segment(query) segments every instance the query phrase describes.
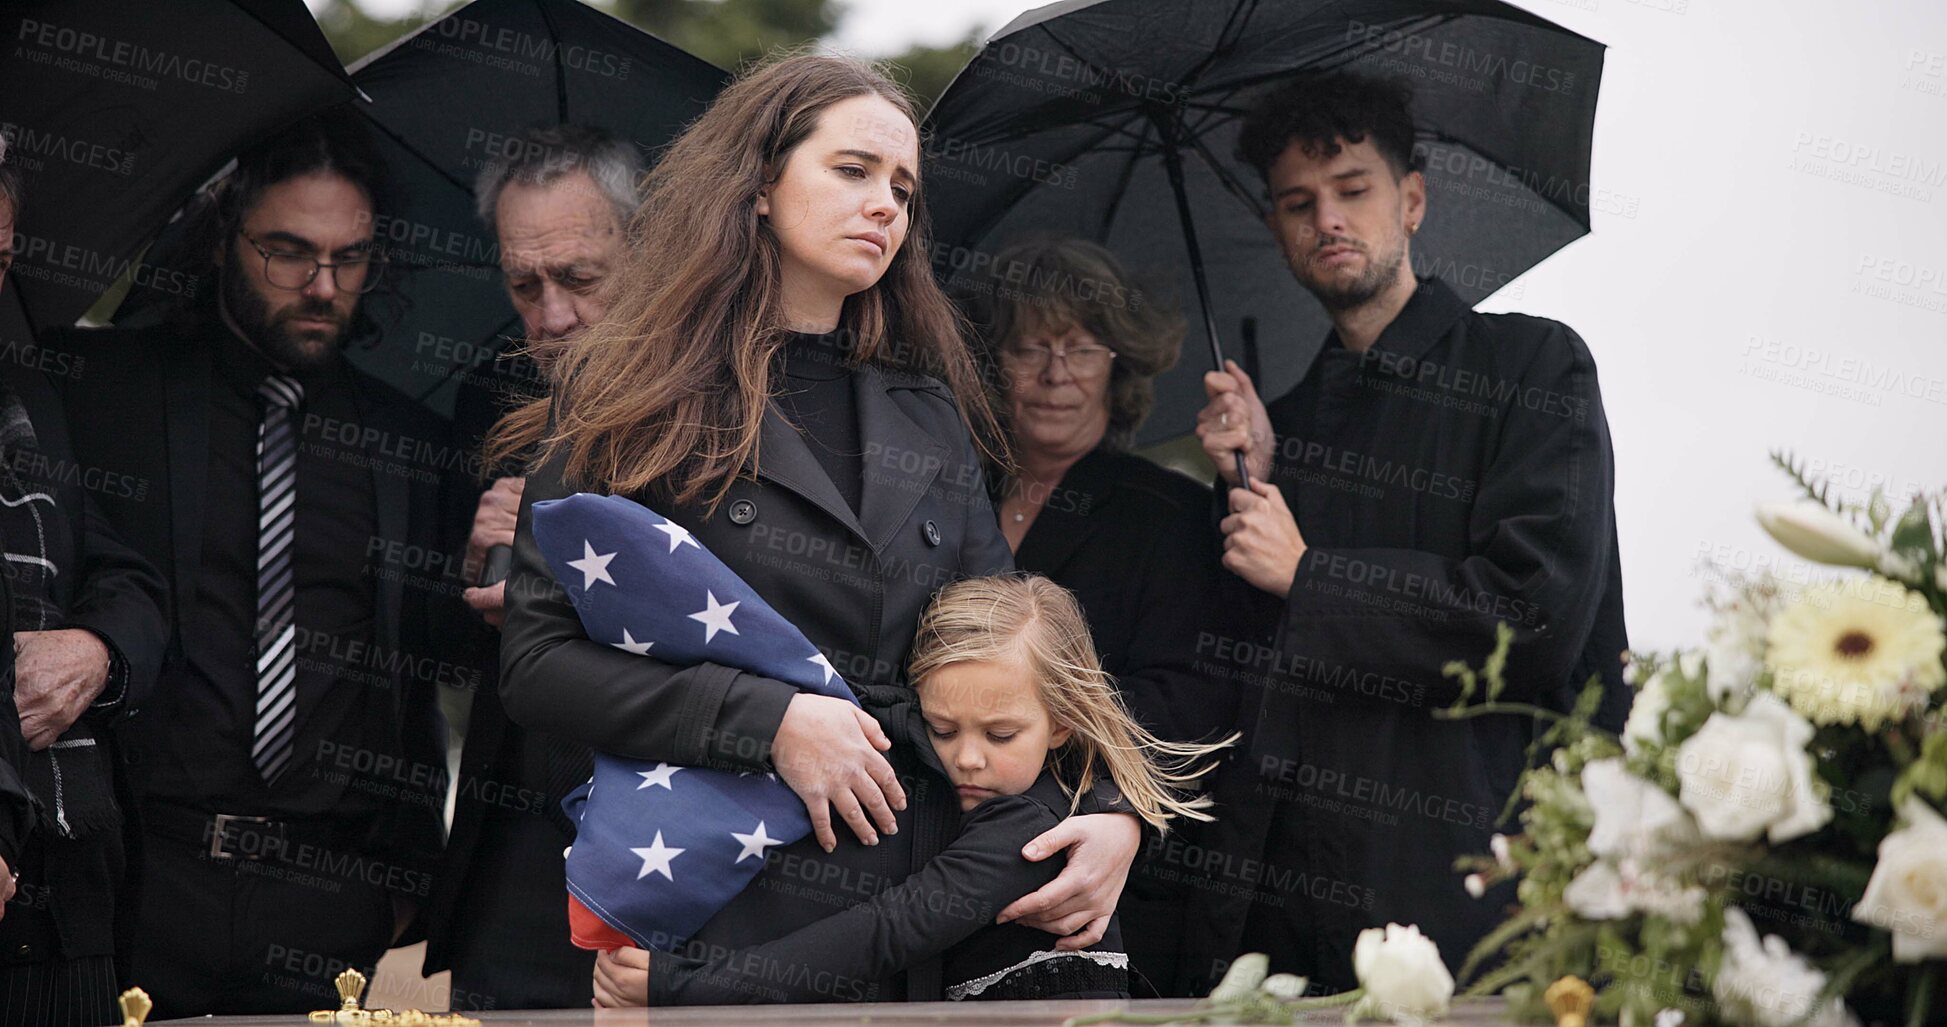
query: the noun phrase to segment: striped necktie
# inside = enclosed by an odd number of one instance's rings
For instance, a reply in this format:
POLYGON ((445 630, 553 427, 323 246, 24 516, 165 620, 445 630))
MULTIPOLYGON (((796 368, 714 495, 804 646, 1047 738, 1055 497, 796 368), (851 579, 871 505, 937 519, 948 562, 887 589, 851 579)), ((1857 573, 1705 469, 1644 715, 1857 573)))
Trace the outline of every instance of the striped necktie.
POLYGON ((256 648, 257 700, 252 760, 267 783, 275 781, 292 757, 296 714, 295 699, 294 607, 295 603, 294 558, 296 479, 296 448, 293 415, 303 396, 302 386, 291 377, 272 374, 256 390, 263 403, 256 453, 257 459, 259 521, 258 526, 256 648))

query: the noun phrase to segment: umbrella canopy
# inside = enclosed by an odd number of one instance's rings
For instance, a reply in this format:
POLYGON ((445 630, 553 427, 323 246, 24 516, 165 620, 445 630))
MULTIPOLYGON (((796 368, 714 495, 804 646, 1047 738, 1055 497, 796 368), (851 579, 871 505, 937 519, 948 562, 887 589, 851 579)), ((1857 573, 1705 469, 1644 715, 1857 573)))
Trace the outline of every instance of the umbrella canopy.
POLYGON ((1263 218, 1268 208, 1262 179, 1233 155, 1241 119, 1258 94, 1300 73, 1343 70, 1405 81, 1413 88, 1418 150, 1427 158, 1428 216, 1412 244, 1415 271, 1443 278, 1472 304, 1589 230, 1589 170, 1593 123, 1603 46, 1511 6, 1489 0, 1212 0, 1069 0, 1026 13, 991 37, 928 114, 927 174, 934 187, 935 268, 952 292, 993 288, 996 255, 1011 242, 1031 233, 1068 233, 1105 245, 1135 271, 1161 281, 1164 295, 1135 295, 1129 302, 1180 302, 1191 326, 1181 361, 1158 378, 1156 408, 1136 439, 1145 446, 1184 435, 1206 400, 1200 382, 1215 346, 1256 334, 1258 391, 1269 399, 1297 384, 1331 326, 1325 312, 1290 274, 1263 218), (1203 266, 1201 284, 1185 236, 1186 209, 1203 266))
POLYGON ((360 107, 376 132, 399 202, 382 214, 375 233, 390 257, 398 308, 387 317, 384 345, 351 352, 352 360, 442 413, 449 413, 459 374, 492 358, 497 336, 519 335, 519 325, 501 283, 495 233, 475 214, 474 179, 488 163, 508 152, 516 134, 535 126, 575 123, 602 128, 639 147, 647 163, 709 104, 728 79, 724 71, 640 30, 573 0, 477 0, 353 65, 353 78, 373 101, 360 107))
POLYGON ((0 10, 0 30, 9 42, 0 62, 0 128, 9 141, 7 163, 23 176, 24 209, 16 227, 18 251, 7 306, 25 331, 70 325, 117 279, 132 277, 134 290, 176 299, 207 286, 192 275, 131 265, 131 260, 193 189, 213 175, 238 149, 307 114, 353 98, 355 89, 301 0, 176 0, 168 4, 99 0, 18 0, 0 10))
MULTIPOLYGON (((744 888, 764 866, 768 848, 802 839, 812 829, 803 802, 774 775, 683 767, 596 753, 593 779, 563 802, 578 827, 566 864, 568 890, 581 907, 571 912, 575 941, 586 948, 610 948, 626 942, 667 951, 678 947, 744 888)), ((679 666, 714 662, 785 682, 808 693, 858 701, 819 649, 684 528, 624 497, 582 493, 533 504, 534 539, 592 639, 679 666)))

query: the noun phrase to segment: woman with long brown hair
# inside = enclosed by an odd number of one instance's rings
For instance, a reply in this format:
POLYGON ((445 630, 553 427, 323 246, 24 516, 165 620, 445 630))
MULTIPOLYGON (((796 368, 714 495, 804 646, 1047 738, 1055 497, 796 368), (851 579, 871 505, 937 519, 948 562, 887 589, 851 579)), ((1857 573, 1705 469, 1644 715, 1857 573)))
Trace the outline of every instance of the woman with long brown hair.
MULTIPOLYGON (((933 591, 954 579, 1008 569, 1010 558, 981 481, 981 454, 1000 445, 956 314, 930 275, 916 121, 910 100, 879 72, 849 59, 798 54, 755 69, 725 90, 650 172, 633 229, 641 242, 622 270, 614 307, 557 360, 555 395, 512 414, 496 438, 499 453, 533 453, 507 597, 501 694, 511 717, 534 731, 631 757, 776 774, 805 801, 815 833, 769 854, 765 870, 685 947, 699 952, 758 944, 866 899, 931 860, 951 832, 956 802, 917 724, 914 694, 902 674, 920 613, 933 591), (631 496, 686 528, 810 638, 860 697, 863 708, 720 665, 672 666, 589 640, 532 540, 530 504, 582 490, 631 496), (833 830, 833 810, 852 831, 833 830)), ((1064 948, 1099 940, 1139 842, 1131 815, 1074 816, 1030 845, 1037 859, 1068 850, 1064 874, 1001 914, 1064 936, 1064 948)), ((850 1000, 941 997, 937 964, 881 981, 836 981, 819 997, 850 1000)), ((597 958, 597 1000, 639 999, 648 954, 626 949, 597 958)), ((656 953, 658 978, 682 972, 686 955, 656 953)))

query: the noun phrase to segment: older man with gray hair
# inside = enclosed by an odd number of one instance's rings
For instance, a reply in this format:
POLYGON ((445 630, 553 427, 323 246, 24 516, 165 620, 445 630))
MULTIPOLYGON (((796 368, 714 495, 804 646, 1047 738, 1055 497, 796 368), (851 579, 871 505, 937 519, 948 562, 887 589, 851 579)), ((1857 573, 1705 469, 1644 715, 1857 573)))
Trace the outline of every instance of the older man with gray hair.
MULTIPOLYGON (((508 140, 499 157, 482 171, 475 190, 480 217, 495 228, 504 283, 526 333, 525 351, 510 347, 491 364, 495 374, 463 391, 456 412, 457 430, 475 445, 511 403, 531 397, 544 386, 547 357, 582 328, 606 315, 611 275, 627 241, 629 220, 638 202, 637 187, 644 169, 635 148, 600 129, 574 125, 561 125, 529 130, 508 140)), ((507 474, 481 496, 468 546, 468 568, 478 571, 492 546, 511 545, 522 480, 507 474)), ((503 585, 469 589, 464 598, 488 623, 498 627, 502 614, 503 585)))
MULTIPOLYGON (((573 829, 558 809, 562 796, 587 777, 592 762, 585 748, 511 724, 497 699, 497 657, 504 590, 488 554, 512 543, 524 480, 516 467, 503 467, 489 489, 464 481, 446 506, 456 527, 472 511, 466 554, 469 579, 490 583, 465 590, 464 600, 479 616, 460 640, 480 671, 465 732, 453 824, 442 875, 429 910, 426 974, 451 967, 453 1009, 587 1007, 591 999, 593 954, 573 947, 568 940, 563 852, 573 829)), ((456 408, 456 434, 475 448, 502 413, 546 389, 548 362, 583 327, 604 317, 611 297, 611 275, 622 258, 644 168, 635 146, 598 128, 558 124, 515 135, 479 176, 475 189, 480 216, 495 229, 504 281, 526 335, 463 382, 456 408)))
POLYGON ((484 169, 476 184, 477 208, 483 221, 496 227, 505 282, 531 343, 564 339, 606 312, 604 286, 627 233, 627 224, 638 203, 637 187, 644 168, 635 148, 601 130, 572 124, 529 131, 514 139, 499 158, 484 169))

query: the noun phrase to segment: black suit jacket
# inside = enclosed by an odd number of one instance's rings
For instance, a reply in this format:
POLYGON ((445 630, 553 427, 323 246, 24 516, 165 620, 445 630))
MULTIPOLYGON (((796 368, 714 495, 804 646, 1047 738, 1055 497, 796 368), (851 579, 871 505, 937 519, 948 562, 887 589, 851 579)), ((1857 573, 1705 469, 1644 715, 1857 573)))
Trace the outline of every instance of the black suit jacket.
MULTIPOLYGON (((864 464, 863 508, 854 515, 799 434, 772 407, 763 417, 758 470, 737 480, 715 514, 646 494, 632 497, 681 524, 816 644, 894 739, 889 759, 904 781, 910 804, 898 817, 899 831, 869 849, 841 827, 837 851, 827 856, 810 837, 777 850, 749 888, 703 928, 693 945, 742 947, 773 939, 858 902, 917 871, 944 846, 957 814, 957 802, 925 737, 915 737, 909 718, 916 701, 904 671, 920 612, 938 587, 961 577, 1007 571, 1012 559, 994 517, 975 449, 946 388, 931 379, 868 367, 855 370, 864 464)), ((531 504, 576 492, 562 483, 559 463, 539 467, 527 478, 503 632, 501 696, 513 721, 612 753, 685 765, 768 770, 770 745, 796 688, 714 664, 677 667, 588 639, 572 606, 554 583, 531 534, 531 504)), ((936 998, 941 994, 939 964, 931 959, 902 977, 869 981, 863 998, 936 998)))
MULTIPOLYGON (((76 456, 84 466, 133 479, 128 495, 104 495, 102 507, 127 542, 160 570, 171 587, 166 661, 183 660, 183 608, 199 587, 213 372, 210 340, 226 329, 213 322, 173 322, 133 329, 79 329, 57 334, 53 346, 72 353, 80 370, 65 386, 76 456)), ((364 432, 375 432, 391 452, 371 461, 375 516, 375 545, 389 544, 367 560, 374 578, 373 641, 382 651, 411 657, 388 661, 390 722, 399 726, 390 747, 414 764, 444 767, 445 748, 434 698, 426 610, 438 591, 452 591, 450 584, 413 574, 393 560, 390 542, 424 554, 437 553, 435 487, 440 473, 452 473, 447 431, 420 406, 367 374, 352 372, 364 432)), ((443 837, 438 808, 422 802, 403 801, 387 806, 397 813, 374 821, 362 840, 361 849, 425 871, 427 881, 443 837)), ((301 687, 297 746, 308 745, 307 716, 322 697, 301 687)), ((140 730, 147 691, 133 688, 123 714, 140 730)))

